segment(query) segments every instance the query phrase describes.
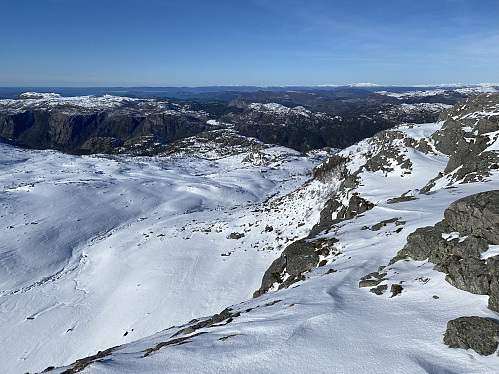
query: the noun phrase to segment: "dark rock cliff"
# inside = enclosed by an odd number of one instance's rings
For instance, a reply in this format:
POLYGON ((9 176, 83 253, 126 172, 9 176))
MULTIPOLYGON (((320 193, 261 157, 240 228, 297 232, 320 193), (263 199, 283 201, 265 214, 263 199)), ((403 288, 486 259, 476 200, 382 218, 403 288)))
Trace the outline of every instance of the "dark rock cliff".
POLYGON ((206 129, 205 119, 182 115, 159 113, 148 114, 144 113, 129 114, 117 111, 74 114, 76 113, 55 112, 40 110, 11 114, 0 114, 0 137, 16 140, 34 148, 55 149, 70 152, 107 152, 121 145, 128 140, 139 136, 154 135, 165 139, 170 142, 197 134, 206 129), (103 142, 110 138, 117 139, 103 147, 103 142))

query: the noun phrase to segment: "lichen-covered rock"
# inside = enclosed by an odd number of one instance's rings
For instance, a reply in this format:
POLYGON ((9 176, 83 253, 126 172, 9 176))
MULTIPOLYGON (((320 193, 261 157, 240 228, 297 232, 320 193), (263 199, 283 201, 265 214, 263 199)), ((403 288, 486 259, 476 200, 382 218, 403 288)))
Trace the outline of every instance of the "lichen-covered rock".
POLYGON ((493 310, 497 312, 499 312, 499 278, 496 276, 494 276, 491 281, 489 289, 489 295, 488 307, 493 310))
POLYGON ((473 316, 471 317, 461 317, 448 322, 446 331, 444 335, 444 343, 453 348, 474 349, 479 355, 490 355, 495 353, 499 344, 498 340, 499 330, 499 323, 495 321, 480 317, 473 316))
POLYGON ((488 250, 488 244, 485 239, 480 237, 468 236, 464 240, 460 241, 454 246, 452 250, 453 254, 463 258, 479 258, 482 253, 488 250))
POLYGON ((482 260, 475 258, 466 258, 463 259, 452 261, 447 268, 448 275, 446 276, 446 280, 455 287, 475 294, 487 295, 489 293, 491 278, 489 268, 484 260, 482 260))

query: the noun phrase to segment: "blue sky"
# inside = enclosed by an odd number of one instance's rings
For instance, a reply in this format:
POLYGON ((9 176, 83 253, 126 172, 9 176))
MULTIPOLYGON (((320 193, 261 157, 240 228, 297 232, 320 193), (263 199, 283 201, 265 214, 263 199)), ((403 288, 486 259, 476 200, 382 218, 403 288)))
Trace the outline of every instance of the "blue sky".
POLYGON ((495 0, 237 0, 178 0, 0 0, 0 86, 124 86, 297 85, 342 84, 365 82, 395 85, 418 84, 499 82, 499 2, 495 0))

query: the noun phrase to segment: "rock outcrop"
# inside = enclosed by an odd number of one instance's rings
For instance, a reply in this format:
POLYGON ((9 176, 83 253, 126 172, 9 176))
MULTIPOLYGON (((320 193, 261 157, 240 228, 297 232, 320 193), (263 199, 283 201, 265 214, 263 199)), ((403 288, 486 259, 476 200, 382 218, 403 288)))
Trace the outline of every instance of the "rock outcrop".
POLYGON ((451 174, 453 180, 466 182, 481 181, 490 174, 490 170, 499 168, 499 154, 492 150, 487 150, 489 146, 497 140, 499 125, 499 116, 492 113, 499 105, 499 93, 488 93, 464 100, 450 109, 444 111, 439 115, 439 120, 444 122, 442 128, 434 133, 432 138, 438 151, 450 156, 450 158, 444 173, 451 174))
POLYGON ((481 254, 487 251, 490 244, 499 245, 499 189, 469 196, 453 202, 444 213, 444 220, 433 226, 419 228, 408 236, 407 243, 389 263, 392 264, 407 257, 417 260, 427 260, 435 264, 435 270, 447 273, 446 280, 455 287, 476 294, 489 295, 489 308, 499 312, 499 255, 493 256, 485 260, 481 258, 481 254))
POLYGON ((317 266, 319 259, 316 246, 305 240, 299 240, 291 244, 285 248, 280 257, 273 261, 271 265, 265 273, 263 277, 261 286, 259 290, 255 291, 252 297, 257 297, 265 293, 276 284, 279 289, 286 288, 298 281, 304 279, 303 273, 308 271, 317 266))
POLYGON ((490 355, 496 352, 499 344, 499 323, 492 320, 475 316, 470 317, 461 317, 448 322, 446 331, 444 337, 444 343, 453 348, 474 349, 479 355, 490 355))

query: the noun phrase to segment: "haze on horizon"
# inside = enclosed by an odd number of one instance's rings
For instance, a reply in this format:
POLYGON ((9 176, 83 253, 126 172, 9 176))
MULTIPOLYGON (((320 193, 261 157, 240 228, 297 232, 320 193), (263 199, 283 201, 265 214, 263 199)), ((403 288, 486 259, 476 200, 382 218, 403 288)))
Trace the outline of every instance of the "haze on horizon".
POLYGON ((499 82, 499 5, 497 0, 423 0, 419 1, 395 0, 374 1, 280 0, 215 1, 186 0, 181 2, 165 0, 124 1, 104 0, 5 0, 0 2, 0 86, 128 86, 299 85, 345 84, 363 82, 372 82, 387 85, 499 82))

